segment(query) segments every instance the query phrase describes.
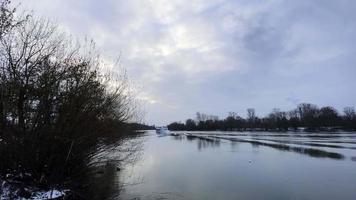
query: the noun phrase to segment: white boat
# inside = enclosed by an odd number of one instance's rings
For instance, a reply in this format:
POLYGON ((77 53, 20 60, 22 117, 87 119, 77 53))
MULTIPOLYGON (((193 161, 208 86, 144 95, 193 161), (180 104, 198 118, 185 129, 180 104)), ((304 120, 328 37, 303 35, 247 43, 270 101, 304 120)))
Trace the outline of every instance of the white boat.
POLYGON ((169 134, 169 131, 167 127, 163 126, 161 127, 156 127, 156 133, 159 135, 165 135, 169 134))

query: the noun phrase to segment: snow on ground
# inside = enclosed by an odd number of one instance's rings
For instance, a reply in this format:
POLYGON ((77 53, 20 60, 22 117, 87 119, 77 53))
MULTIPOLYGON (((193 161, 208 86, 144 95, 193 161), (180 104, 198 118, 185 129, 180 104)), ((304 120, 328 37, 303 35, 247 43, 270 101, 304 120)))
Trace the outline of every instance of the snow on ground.
POLYGON ((8 199, 6 198, 10 196, 10 192, 8 187, 6 187, 5 182, 4 180, 1 185, 0 192, 0 198, 1 200, 4 199, 8 199))
POLYGON ((0 180, 1 185, 0 186, 0 200, 5 200, 9 199, 18 200, 27 200, 25 199, 32 200, 46 200, 55 199, 66 195, 69 191, 70 190, 58 190, 54 189, 46 191, 36 191, 32 189, 25 188, 26 191, 30 192, 31 196, 28 198, 24 198, 17 195, 19 190, 19 188, 15 188, 7 183, 6 181, 2 181, 0 180))
POLYGON ((38 200, 49 199, 53 199, 61 197, 65 195, 67 191, 52 190, 50 191, 44 191, 35 193, 34 197, 30 198, 33 200, 38 200))

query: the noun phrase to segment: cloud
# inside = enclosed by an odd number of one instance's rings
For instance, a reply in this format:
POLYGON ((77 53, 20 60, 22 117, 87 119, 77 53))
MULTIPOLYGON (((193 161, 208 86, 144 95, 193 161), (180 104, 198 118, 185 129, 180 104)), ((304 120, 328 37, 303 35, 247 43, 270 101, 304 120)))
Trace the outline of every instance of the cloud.
POLYGON ((246 108, 254 106, 259 114, 265 114, 275 107, 290 109, 298 102, 307 101, 318 104, 328 104, 340 108, 344 106, 355 106, 356 95, 353 89, 356 85, 356 81, 353 76, 356 72, 354 54, 356 50, 354 46, 356 29, 355 16, 356 2, 349 0, 331 1, 309 1, 305 0, 297 1, 275 0, 262 1, 252 0, 192 0, 188 2, 179 0, 133 0, 129 1, 117 0, 88 1, 80 0, 75 1, 63 0, 27 0, 22 2, 21 8, 34 10, 36 14, 54 19, 63 27, 78 37, 87 36, 95 40, 107 60, 116 58, 121 54, 121 62, 127 69, 130 75, 139 86, 141 93, 138 98, 147 102, 147 122, 161 124, 193 117, 196 111, 208 112, 223 115, 229 111, 244 113, 246 108))

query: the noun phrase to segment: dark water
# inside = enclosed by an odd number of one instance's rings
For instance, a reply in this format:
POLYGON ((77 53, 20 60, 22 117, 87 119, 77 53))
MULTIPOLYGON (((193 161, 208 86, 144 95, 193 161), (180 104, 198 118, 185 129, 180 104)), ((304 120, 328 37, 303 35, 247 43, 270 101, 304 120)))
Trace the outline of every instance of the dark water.
POLYGON ((147 132, 144 140, 142 153, 139 160, 133 164, 127 164, 117 177, 118 182, 126 184, 120 193, 120 198, 125 199, 254 199, 269 199, 273 200, 282 199, 356 199, 356 133, 260 133, 248 132, 244 133, 232 132, 196 132, 191 135, 185 135, 181 132, 176 136, 157 137, 154 132, 147 132))

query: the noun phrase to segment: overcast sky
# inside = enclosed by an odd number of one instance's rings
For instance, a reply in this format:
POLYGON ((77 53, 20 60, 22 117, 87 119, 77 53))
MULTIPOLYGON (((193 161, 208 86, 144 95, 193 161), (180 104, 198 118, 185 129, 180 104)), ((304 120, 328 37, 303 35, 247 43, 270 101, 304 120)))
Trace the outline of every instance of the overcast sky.
MULTIPOLYGON (((294 108, 298 103, 309 102, 320 106, 331 105, 340 110, 346 106, 356 106, 356 0, 300 0, 296 1, 270 0, 78 0, 22 0, 21 9, 33 10, 35 15, 52 19, 75 36, 94 38, 106 60, 114 60, 121 55, 121 62, 141 92, 139 96, 145 105, 147 123, 161 125, 174 121, 183 121, 188 118, 194 118, 197 111, 209 114, 214 114, 225 117, 229 111, 234 111, 245 117, 246 108, 253 107, 261 117, 275 108, 286 110, 294 108)), ((14 5, 21 1, 15 0, 14 5)))

